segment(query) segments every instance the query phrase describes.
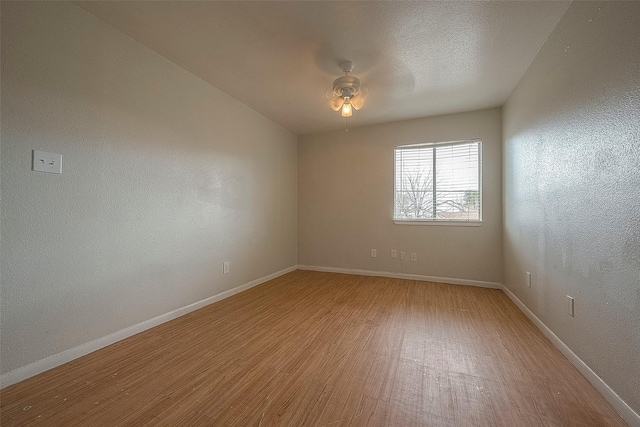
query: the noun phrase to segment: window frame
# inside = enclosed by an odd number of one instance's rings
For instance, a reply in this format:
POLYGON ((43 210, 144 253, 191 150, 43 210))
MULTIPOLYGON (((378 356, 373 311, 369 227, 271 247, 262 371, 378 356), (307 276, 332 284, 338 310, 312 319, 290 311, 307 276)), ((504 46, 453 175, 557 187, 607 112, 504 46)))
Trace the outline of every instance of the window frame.
POLYGON ((395 146, 393 152, 393 190, 392 217, 393 222, 398 225, 415 225, 456 226, 480 226, 484 223, 483 216, 484 205, 483 200, 483 161, 482 138, 474 138, 465 140, 440 142, 434 142, 411 144, 407 144, 395 146), (467 143, 478 143, 478 184, 480 205, 479 212, 479 219, 451 219, 411 218, 407 219, 395 217, 396 207, 396 180, 397 176, 396 163, 396 154, 398 149, 402 150, 414 148, 421 148, 430 147, 434 148, 452 145, 461 145, 467 143))

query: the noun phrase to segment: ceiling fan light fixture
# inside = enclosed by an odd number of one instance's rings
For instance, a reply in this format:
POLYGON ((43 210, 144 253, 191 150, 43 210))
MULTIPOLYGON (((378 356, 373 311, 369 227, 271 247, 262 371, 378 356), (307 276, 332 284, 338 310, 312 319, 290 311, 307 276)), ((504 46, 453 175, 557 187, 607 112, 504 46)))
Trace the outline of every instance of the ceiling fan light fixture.
POLYGON ((361 86, 360 79, 349 74, 353 69, 353 64, 350 60, 340 64, 340 68, 344 71, 345 75, 334 80, 333 85, 333 98, 330 103, 332 110, 336 111, 340 111, 342 116, 346 118, 352 116, 354 109, 359 110, 364 105, 364 98, 368 92, 365 88, 361 86))
POLYGON ((345 97, 342 107, 341 115, 344 117, 351 117, 352 115, 352 105, 348 96, 346 99, 345 97))
POLYGON ((330 105, 332 110, 338 112, 336 111, 340 111, 344 103, 344 99, 340 97, 336 97, 332 99, 330 105))
POLYGON ((364 98, 362 95, 358 95, 350 99, 350 102, 353 108, 357 111, 361 109, 364 103, 364 98))

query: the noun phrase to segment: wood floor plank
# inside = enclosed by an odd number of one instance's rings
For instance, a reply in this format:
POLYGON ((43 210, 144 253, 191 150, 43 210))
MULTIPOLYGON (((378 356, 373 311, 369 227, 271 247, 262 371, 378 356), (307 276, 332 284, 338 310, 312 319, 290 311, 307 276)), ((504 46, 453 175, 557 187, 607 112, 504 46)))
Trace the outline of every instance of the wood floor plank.
POLYGON ((0 425, 5 426, 328 426, 622 426, 626 425, 609 404, 500 290, 418 281, 303 271, 295 271, 139 334, 0 391, 0 425))

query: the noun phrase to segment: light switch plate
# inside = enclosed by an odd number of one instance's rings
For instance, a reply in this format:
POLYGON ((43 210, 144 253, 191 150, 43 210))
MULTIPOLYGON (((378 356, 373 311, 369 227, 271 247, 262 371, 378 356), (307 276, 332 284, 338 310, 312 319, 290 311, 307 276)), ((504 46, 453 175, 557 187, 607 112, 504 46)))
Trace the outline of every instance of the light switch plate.
POLYGON ((35 150, 33 150, 32 165, 32 171, 60 174, 62 173, 62 155, 60 154, 51 153, 35 150))

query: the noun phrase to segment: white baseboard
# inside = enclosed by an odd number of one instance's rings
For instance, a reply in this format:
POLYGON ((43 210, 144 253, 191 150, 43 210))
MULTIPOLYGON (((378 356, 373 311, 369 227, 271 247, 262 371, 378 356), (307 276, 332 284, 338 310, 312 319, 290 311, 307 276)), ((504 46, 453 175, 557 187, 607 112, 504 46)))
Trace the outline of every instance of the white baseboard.
POLYGON ((381 271, 376 271, 353 269, 339 268, 316 266, 298 265, 298 269, 303 270, 340 273, 347 274, 395 278, 434 282, 472 286, 496 289, 502 289, 502 284, 495 282, 480 281, 464 279, 450 278, 420 275, 401 273, 381 271))
POLYGON ((614 408, 619 415, 632 427, 640 427, 640 415, 637 413, 621 398, 584 362, 550 329, 523 303, 507 288, 503 285, 502 290, 535 325, 563 354, 579 371, 605 398, 614 408))
POLYGON ((34 362, 6 373, 0 376, 0 389, 16 383, 100 349, 136 334, 221 300, 295 270, 298 266, 293 266, 260 278, 205 299, 174 310, 105 336, 34 362))

